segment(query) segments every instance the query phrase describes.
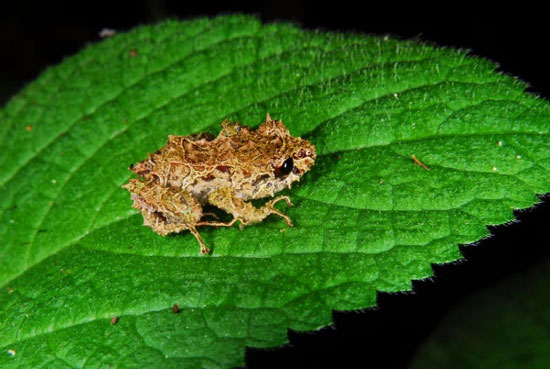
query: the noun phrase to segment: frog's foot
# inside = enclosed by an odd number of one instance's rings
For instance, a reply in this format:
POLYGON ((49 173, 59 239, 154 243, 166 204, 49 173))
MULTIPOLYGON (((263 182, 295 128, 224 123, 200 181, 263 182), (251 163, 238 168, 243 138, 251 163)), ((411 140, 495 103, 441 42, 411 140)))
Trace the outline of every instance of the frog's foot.
POLYGON ((191 225, 188 225, 188 227, 189 231, 193 234, 199 243, 200 247, 200 251, 202 255, 208 254, 210 253, 210 249, 207 247, 199 233, 195 227, 191 225))
POLYGON ((293 225, 291 219, 286 215, 282 213, 273 206, 278 202, 283 200, 286 202, 287 206, 293 206, 293 205, 288 196, 280 196, 266 203, 264 207, 260 208, 265 212, 268 212, 266 216, 270 214, 275 214, 283 218, 287 224, 288 226, 292 227, 293 225))
POLYGON ((254 209, 256 210, 254 214, 250 214, 250 217, 241 221, 240 228, 242 229, 246 226, 250 224, 258 222, 266 218, 271 214, 275 214, 279 216, 284 219, 288 226, 292 227, 293 225, 291 219, 286 215, 278 210, 273 206, 278 202, 284 200, 288 206, 293 206, 288 196, 280 196, 276 198, 267 202, 264 206, 259 209, 254 209))

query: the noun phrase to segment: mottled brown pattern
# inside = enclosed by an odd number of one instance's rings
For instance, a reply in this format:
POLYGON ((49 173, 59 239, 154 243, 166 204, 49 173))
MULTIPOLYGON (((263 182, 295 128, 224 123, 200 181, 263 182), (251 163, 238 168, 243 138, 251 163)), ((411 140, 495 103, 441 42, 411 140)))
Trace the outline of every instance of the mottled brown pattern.
POLYGON ((261 221, 271 214, 276 214, 284 218, 288 225, 292 226, 291 220, 272 205, 283 199, 288 205, 292 205, 288 196, 279 196, 258 209, 246 200, 273 196, 284 188, 288 188, 313 166, 316 156, 315 147, 306 140, 291 136, 282 121, 272 120, 268 114, 265 122, 254 131, 236 122, 222 122, 222 130, 216 138, 209 134, 182 136, 170 136, 166 145, 144 160, 130 167, 132 171, 143 179, 132 179, 124 187, 132 193, 133 206, 140 211, 144 218, 144 225, 149 226, 157 233, 161 235, 188 230, 197 238, 203 254, 210 252, 196 228, 200 226, 232 226, 237 220, 244 226, 261 221), (211 204, 233 215, 233 220, 227 223, 202 220, 204 214, 201 206, 206 204, 211 204))

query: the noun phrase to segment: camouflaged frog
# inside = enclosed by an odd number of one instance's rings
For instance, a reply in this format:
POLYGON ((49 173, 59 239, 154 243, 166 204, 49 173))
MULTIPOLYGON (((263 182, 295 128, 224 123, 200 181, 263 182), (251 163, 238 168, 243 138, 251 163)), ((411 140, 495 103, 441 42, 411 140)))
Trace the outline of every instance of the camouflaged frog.
POLYGON ((140 211, 144 218, 144 225, 149 226, 157 233, 164 236, 170 233, 189 230, 199 242, 201 254, 210 253, 196 228, 201 226, 228 227, 239 221, 244 226, 262 221, 272 213, 283 218, 288 225, 292 227, 291 219, 273 206, 283 199, 288 206, 293 206, 288 196, 279 196, 269 201, 259 209, 247 200, 274 196, 279 191, 288 188, 313 166, 316 158, 315 147, 305 139, 291 136, 282 121, 272 120, 268 113, 264 123, 254 130, 235 122, 223 122, 221 131, 216 138, 209 134, 185 136, 170 136, 166 145, 129 169, 144 179, 132 179, 122 187, 130 191, 134 207, 140 211), (202 211, 205 204, 211 204, 231 214, 234 218, 229 222, 203 220, 205 216, 211 215, 202 211))

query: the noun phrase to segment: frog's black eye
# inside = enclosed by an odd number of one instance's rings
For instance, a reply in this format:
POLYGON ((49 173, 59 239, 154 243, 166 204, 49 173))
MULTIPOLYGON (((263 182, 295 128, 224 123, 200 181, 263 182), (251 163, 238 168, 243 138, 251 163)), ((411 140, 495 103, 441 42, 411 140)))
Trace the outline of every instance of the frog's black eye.
POLYGON ((293 167, 293 159, 292 157, 285 160, 285 161, 281 167, 281 172, 286 175, 287 174, 288 174, 292 171, 293 167))
POLYGON ((286 159, 280 167, 275 169, 276 176, 279 177, 286 175, 288 175, 292 170, 294 166, 292 157, 291 157, 287 159, 286 159))

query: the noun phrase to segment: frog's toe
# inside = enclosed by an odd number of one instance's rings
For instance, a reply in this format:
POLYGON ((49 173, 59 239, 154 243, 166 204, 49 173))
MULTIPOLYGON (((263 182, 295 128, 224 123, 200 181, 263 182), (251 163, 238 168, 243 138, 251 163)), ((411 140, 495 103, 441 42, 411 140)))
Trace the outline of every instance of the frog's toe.
POLYGON ((293 224, 291 219, 287 216, 284 217, 285 221, 289 227, 293 227, 293 224))
POLYGON ((203 255, 209 254, 210 250, 206 245, 202 239, 202 238, 196 228, 192 225, 188 225, 188 228, 190 232, 191 232, 198 242, 200 246, 200 253, 203 255))
POLYGON ((211 251, 206 245, 202 244, 200 247, 200 252, 202 255, 206 255, 210 253, 211 251))
POLYGON ((268 205, 271 207, 278 202, 284 200, 287 206, 293 206, 293 204, 288 196, 284 195, 286 196, 280 196, 268 202, 268 205))

